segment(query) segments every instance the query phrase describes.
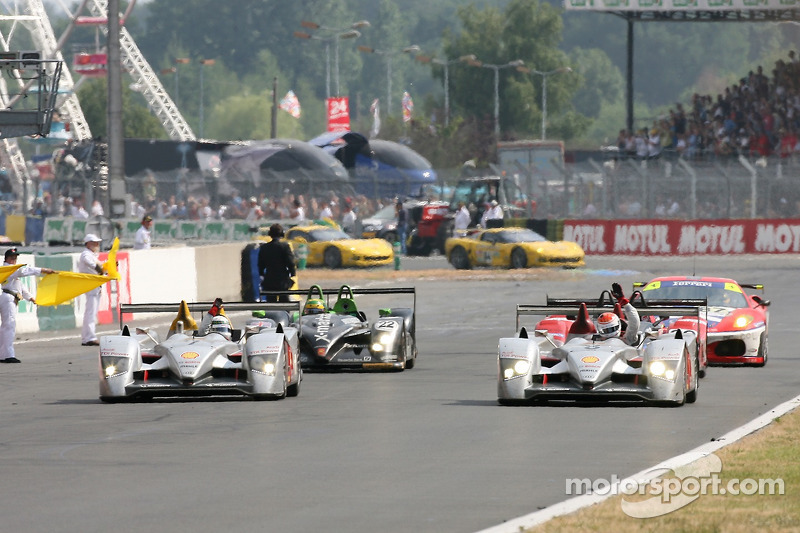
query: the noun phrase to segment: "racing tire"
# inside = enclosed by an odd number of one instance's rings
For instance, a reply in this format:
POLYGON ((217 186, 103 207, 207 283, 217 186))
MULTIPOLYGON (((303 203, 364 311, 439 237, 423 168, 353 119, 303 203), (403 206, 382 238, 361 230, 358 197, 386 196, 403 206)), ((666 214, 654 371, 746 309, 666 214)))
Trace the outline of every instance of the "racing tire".
POLYGON ((396 232, 392 231, 386 233, 381 237, 392 245, 396 242, 397 242, 397 237, 398 239, 396 232))
POLYGON ((302 373, 301 373, 297 382, 297 383, 288 386, 286 390, 286 397, 297 397, 299 393, 300 389, 300 385, 302 380, 302 373))
POLYGON ((414 233, 412 233, 407 240, 406 247, 406 255, 411 256, 429 256, 431 253, 431 245, 427 240, 420 237, 414 233))
POLYGON ((700 383, 699 378, 699 360, 695 357, 694 361, 695 369, 693 380, 694 382, 694 388, 686 394, 685 399, 686 403, 695 403, 697 399, 698 391, 700 383))
POLYGON ((468 255, 465 249, 461 246, 457 246, 451 250, 449 260, 453 267, 460 270, 464 269, 465 270, 471 268, 468 255))
POLYGON ((331 246, 327 248, 324 252, 323 260, 324 264, 327 268, 340 268, 342 264, 342 260, 341 253, 337 248, 331 246))
POLYGON ((512 252, 510 258, 510 267, 513 269, 518 269, 527 268, 528 264, 527 255, 522 248, 515 248, 512 252))
POLYGON ((413 339, 410 335, 406 335, 405 338, 404 343, 405 365, 405 369, 412 369, 415 367, 416 359, 417 352, 415 343, 413 339), (408 339, 411 339, 409 344, 408 339))
POLYGON ((124 397, 101 396, 99 398, 103 403, 107 403, 111 404, 116 403, 122 403, 128 401, 128 399, 124 397))
POLYGON ((766 332, 762 332, 759 345, 758 354, 760 357, 764 357, 762 362, 753 364, 752 366, 757 367, 763 367, 766 365, 768 357, 768 338, 766 332))

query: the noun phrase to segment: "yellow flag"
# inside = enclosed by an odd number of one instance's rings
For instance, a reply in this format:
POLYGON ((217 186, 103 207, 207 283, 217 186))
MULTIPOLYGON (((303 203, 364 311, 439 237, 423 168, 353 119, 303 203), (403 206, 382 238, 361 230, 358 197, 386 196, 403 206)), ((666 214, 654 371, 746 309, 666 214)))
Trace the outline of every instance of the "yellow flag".
POLYGON ((59 305, 91 290, 111 280, 109 276, 62 271, 51 273, 41 278, 37 287, 36 304, 40 306, 52 306, 59 305))
POLYGON ((13 272, 25 265, 23 264, 14 264, 16 265, 0 266, 0 283, 4 283, 13 272))
POLYGON ((109 278, 119 280, 121 276, 117 270, 117 260, 116 258, 120 243, 119 242, 119 238, 115 237, 111 248, 108 253, 107 261, 102 265, 104 271, 107 272, 109 278))

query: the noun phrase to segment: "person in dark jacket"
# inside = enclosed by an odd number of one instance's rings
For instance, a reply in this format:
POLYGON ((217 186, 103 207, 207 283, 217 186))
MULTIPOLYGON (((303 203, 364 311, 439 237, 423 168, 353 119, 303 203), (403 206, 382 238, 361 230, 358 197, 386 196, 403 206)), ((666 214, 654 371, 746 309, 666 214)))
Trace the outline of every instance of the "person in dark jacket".
POLYGON ((270 294, 270 291, 281 291, 290 289, 293 284, 292 277, 296 276, 295 258, 289 243, 280 240, 285 235, 281 224, 273 224, 267 233, 272 240, 259 246, 258 265, 259 272, 263 277, 261 284, 261 290, 266 293, 266 302, 290 302, 289 295, 270 294))

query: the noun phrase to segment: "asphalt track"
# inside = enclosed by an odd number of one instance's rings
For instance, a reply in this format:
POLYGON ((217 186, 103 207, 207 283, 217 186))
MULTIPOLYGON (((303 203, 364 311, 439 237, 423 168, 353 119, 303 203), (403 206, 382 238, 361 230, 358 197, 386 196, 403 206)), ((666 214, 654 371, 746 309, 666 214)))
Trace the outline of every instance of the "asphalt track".
MULTIPOLYGON (((798 256, 683 258, 588 258, 586 270, 537 272, 535 278, 505 276, 495 281, 483 270, 472 281, 424 275, 423 270, 447 267, 441 258, 404 259, 406 277, 392 282, 397 286, 416 285, 419 357, 416 369, 394 374, 307 374, 298 397, 275 402, 231 400, 179 400, 107 405, 97 399, 97 348, 81 347, 77 331, 29 338, 23 334, 16 350, 23 364, 0 366, 0 530, 21 532, 192 531, 474 532, 565 500, 566 478, 623 478, 724 434, 798 394, 796 334, 798 256), (542 302, 545 295, 593 296, 616 280, 630 288, 630 282, 666 273, 730 275, 742 282, 764 282, 771 301, 769 362, 765 368, 712 368, 701 382, 698 403, 680 408, 628 406, 590 407, 568 404, 533 407, 501 407, 496 404, 496 350, 498 337, 514 334, 514 304, 542 302)), ((353 285, 380 286, 382 282, 370 280, 353 285)))

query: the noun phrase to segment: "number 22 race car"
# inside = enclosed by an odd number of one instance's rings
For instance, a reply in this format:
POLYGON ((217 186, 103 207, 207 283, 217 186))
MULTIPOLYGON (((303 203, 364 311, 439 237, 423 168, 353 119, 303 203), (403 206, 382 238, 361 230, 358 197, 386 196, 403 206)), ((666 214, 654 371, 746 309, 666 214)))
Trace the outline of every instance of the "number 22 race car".
POLYGON ((344 284, 338 291, 331 289, 324 290, 316 285, 310 288, 300 321, 300 356, 303 367, 308 370, 332 370, 351 369, 374 370, 398 370, 410 369, 415 366, 417 354, 415 331, 415 307, 416 297, 415 288, 353 289, 344 284), (413 295, 412 307, 384 307, 379 309, 376 317, 371 324, 366 315, 355 302, 354 294, 363 295, 379 295, 383 297, 400 294, 413 295), (332 306, 325 294, 337 296, 332 306))

